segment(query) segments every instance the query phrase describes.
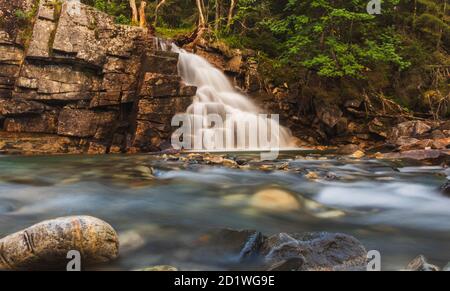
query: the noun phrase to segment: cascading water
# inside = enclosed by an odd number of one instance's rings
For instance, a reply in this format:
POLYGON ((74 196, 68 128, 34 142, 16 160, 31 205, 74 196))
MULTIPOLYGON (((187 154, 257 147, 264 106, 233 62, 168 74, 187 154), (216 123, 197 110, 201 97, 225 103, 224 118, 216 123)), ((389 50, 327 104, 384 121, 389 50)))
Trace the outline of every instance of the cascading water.
POLYGON ((261 109, 246 96, 234 88, 224 73, 214 67, 205 59, 201 57, 162 40, 157 40, 158 49, 179 53, 178 71, 185 84, 196 86, 198 90, 193 102, 186 112, 190 119, 190 125, 201 124, 200 134, 196 133, 190 136, 196 150, 204 149, 221 151, 246 150, 266 150, 274 148, 281 149, 290 149, 295 148, 295 140, 288 129, 279 125, 278 119, 263 113, 261 109), (213 144, 208 146, 203 143, 205 136, 212 137, 213 144))

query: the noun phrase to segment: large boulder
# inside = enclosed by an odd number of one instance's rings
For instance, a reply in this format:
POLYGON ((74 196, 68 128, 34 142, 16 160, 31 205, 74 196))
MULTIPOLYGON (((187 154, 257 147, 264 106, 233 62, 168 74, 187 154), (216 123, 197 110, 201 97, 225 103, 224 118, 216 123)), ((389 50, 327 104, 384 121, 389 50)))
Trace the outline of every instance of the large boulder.
POLYGON ((265 257, 265 261, 271 270, 279 270, 288 271, 292 270, 301 271, 332 271, 355 270, 366 270, 367 264, 367 251, 358 240, 350 236, 342 234, 320 233, 292 234, 281 233, 267 239, 263 247, 261 252, 265 257))
POLYGON ((87 216, 78 216, 76 217, 66 217, 45 221, 8 236, 0 240, 0 270, 33 270, 60 269, 64 270, 68 262, 67 257, 69 251, 78 251, 81 255, 82 266, 107 262, 118 258, 119 242, 118 235, 110 225, 99 219, 87 216))

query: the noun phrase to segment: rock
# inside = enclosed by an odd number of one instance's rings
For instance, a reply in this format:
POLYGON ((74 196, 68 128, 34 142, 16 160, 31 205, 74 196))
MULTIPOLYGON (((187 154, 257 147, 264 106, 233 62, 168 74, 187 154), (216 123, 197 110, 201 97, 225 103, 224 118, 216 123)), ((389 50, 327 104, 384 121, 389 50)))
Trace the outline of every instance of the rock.
POLYGON ((151 55, 151 54, 146 56, 146 61, 144 64, 144 69, 149 72, 167 75, 178 75, 178 59, 179 55, 173 53, 169 56, 151 55))
POLYGON ((435 160, 441 158, 446 157, 449 155, 447 152, 439 150, 410 150, 412 151, 407 151, 399 153, 389 153, 382 155, 386 159, 407 159, 423 161, 424 160, 435 160))
POLYGON ((10 132, 15 132, 20 133, 24 132, 31 133, 57 133, 58 113, 56 112, 45 112, 38 115, 32 115, 20 117, 11 117, 6 119, 4 125, 5 131, 10 132))
POLYGON ((82 256, 81 260, 84 266, 99 263, 104 263, 118 258, 119 244, 118 236, 115 231, 110 225, 105 222, 93 217, 83 216, 76 217, 66 217, 42 222, 17 233, 8 236, 0 240, 0 269, 5 270, 41 270, 49 268, 54 269, 65 268, 68 262, 66 258, 68 252, 72 250, 79 251, 82 256))
POLYGON ((363 151, 359 150, 355 152, 351 155, 350 156, 351 158, 360 159, 364 157, 365 155, 365 153, 363 151))
POLYGON ((428 263, 426 258, 423 256, 421 255, 419 256, 410 262, 406 268, 407 271, 440 271, 439 267, 433 265, 428 263))
POLYGON ((320 178, 318 174, 315 172, 308 172, 308 173, 305 177, 310 180, 318 180, 320 178))
POLYGON ((344 105, 346 109, 347 108, 351 108, 358 109, 361 107, 362 103, 362 101, 357 99, 350 99, 352 100, 347 100, 344 105))
POLYGON ((388 126, 385 125, 380 119, 376 118, 369 122, 368 126, 369 132, 376 134, 384 138, 387 138, 389 130, 388 131, 388 126))
POLYGON ((392 129, 391 133, 389 135, 389 141, 394 144, 395 144, 397 140, 401 137, 419 137, 425 133, 429 133, 432 129, 432 127, 426 123, 422 121, 409 121, 407 122, 401 123, 396 126, 396 127, 392 129))
POLYGON ((58 134, 65 136, 84 137, 105 136, 105 132, 111 132, 114 128, 114 122, 117 116, 117 112, 96 112, 91 110, 69 109, 64 109, 60 114, 58 124, 58 134))
POLYGON ((279 189, 269 189, 260 191, 253 195, 250 201, 250 205, 253 207, 265 210, 280 212, 290 211, 294 211, 299 210, 301 206, 299 200, 292 194, 279 189))
POLYGON ((342 155, 351 155, 360 150, 359 146, 353 144, 349 144, 341 147, 336 151, 337 154, 342 155))
POLYGON ((355 270, 365 270, 367 265, 366 258, 367 252, 360 242, 354 238, 350 236, 342 234, 320 233, 292 234, 281 233, 267 239, 261 251, 269 270, 288 271, 292 270, 301 271, 332 271, 355 270))
POLYGON ((251 230, 218 229, 220 230, 214 230, 200 238, 200 248, 198 248, 202 255, 206 254, 228 259, 231 257, 236 259, 236 263, 250 263, 258 260, 260 250, 266 238, 259 232, 251 230))
POLYGON ((141 248, 145 245, 145 240, 138 232, 130 230, 119 234, 120 244, 120 253, 122 254, 126 254, 137 250, 141 248))
POLYGON ((322 105, 317 107, 317 117, 325 124, 329 127, 332 128, 336 126, 343 114, 341 110, 336 106, 328 106, 322 105))
POLYGON ((62 1, 59 6, 49 0, 41 0, 35 10, 31 0, 6 1, 0 5, 0 132, 16 133, 16 139, 11 135, 0 143, 2 152, 21 154, 83 153, 94 154, 158 151, 169 146, 172 132, 171 119, 175 113, 184 112, 191 103, 197 89, 182 82, 177 69, 179 54, 171 52, 156 51, 153 38, 144 30, 138 27, 115 24, 114 18, 87 5, 79 3, 79 13, 72 13, 70 1, 62 1), (16 10, 36 13, 36 17, 27 24, 31 34, 26 44, 19 40, 23 27, 18 26, 19 21, 15 15, 16 10), (49 144, 56 140, 58 145, 49 144), (25 138, 22 133, 30 133, 25 138), (118 143, 116 136, 122 137, 118 143), (27 1, 30 5, 21 5, 27 1))
POLYGON ((39 114, 43 112, 46 108, 46 106, 40 103, 36 102, 17 99, 9 100, 4 99, 0 99, 0 115, 6 117, 10 116, 14 116, 26 114, 39 114))
POLYGON ((159 265, 161 266, 156 266, 148 267, 136 270, 136 271, 147 272, 159 271, 168 272, 173 272, 180 271, 175 267, 167 265, 159 265))
POLYGON ((445 195, 449 197, 450 197, 450 181, 447 181, 445 184, 440 187, 440 191, 445 195))

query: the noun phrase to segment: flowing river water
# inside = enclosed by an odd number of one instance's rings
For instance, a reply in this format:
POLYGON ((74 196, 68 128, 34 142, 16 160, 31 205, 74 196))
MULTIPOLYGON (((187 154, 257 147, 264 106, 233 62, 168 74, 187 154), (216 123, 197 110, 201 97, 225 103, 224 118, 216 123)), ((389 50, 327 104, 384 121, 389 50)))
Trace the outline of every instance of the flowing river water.
POLYGON ((240 268, 232 258, 205 255, 199 245, 203 236, 211 230, 225 228, 258 230, 267 235, 283 232, 327 231, 347 233, 360 239, 368 250, 379 250, 382 255, 382 263, 385 270, 400 270, 412 259, 421 253, 433 263, 443 267, 450 259, 450 199, 437 191, 450 175, 450 171, 443 167, 377 160, 355 160, 321 155, 301 156, 291 153, 274 162, 266 163, 258 162, 259 155, 240 156, 242 167, 237 168, 220 165, 210 165, 190 159, 148 155, 124 156, 74 156, 28 157, 0 156, 0 236, 7 235, 43 220, 70 215, 92 215, 107 221, 119 232, 122 246, 120 259, 113 263, 94 268, 131 270, 153 265, 169 264, 184 270, 226 270, 240 268), (262 190, 274 193, 276 208, 257 199, 262 190))

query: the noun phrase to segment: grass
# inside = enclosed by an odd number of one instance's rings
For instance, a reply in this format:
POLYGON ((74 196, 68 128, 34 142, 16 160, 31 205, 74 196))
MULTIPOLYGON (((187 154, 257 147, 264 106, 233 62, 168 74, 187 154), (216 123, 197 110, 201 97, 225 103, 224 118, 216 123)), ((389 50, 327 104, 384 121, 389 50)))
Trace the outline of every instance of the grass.
POLYGON ((195 29, 192 27, 177 28, 157 27, 156 30, 156 34, 158 37, 167 38, 169 39, 178 37, 183 35, 187 35, 191 33, 195 29))

